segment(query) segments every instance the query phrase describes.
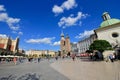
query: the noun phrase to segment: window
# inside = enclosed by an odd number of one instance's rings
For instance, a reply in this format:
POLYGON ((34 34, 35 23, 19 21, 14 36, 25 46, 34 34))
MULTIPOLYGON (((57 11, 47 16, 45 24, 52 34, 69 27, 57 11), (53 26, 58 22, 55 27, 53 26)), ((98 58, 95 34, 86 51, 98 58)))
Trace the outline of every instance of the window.
POLYGON ((115 38, 116 38, 120 35, 117 33, 112 33, 112 37, 115 38))
POLYGON ((65 45, 65 40, 64 42, 64 47, 65 45))

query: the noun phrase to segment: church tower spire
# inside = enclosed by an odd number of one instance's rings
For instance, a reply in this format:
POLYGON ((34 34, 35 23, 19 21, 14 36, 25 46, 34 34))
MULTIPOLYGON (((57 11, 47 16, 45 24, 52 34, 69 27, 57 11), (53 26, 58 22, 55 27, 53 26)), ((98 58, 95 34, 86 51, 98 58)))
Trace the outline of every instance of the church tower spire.
POLYGON ((65 39, 66 45, 65 44, 66 50, 66 52, 69 53, 71 52, 71 48, 69 35, 67 34, 65 39))
POLYGON ((64 35, 63 31, 61 31, 61 38, 60 43, 61 53, 62 55, 65 54, 65 43, 66 45, 64 35))
POLYGON ((61 40, 65 40, 63 30, 61 32, 61 40))
POLYGON ((71 50, 70 39, 67 33, 66 37, 64 37, 64 34, 62 30, 61 35, 60 46, 61 50, 60 48, 61 52, 62 56, 63 56, 71 52, 71 50))
POLYGON ((61 37, 64 37, 64 34, 62 29, 61 33, 61 37))

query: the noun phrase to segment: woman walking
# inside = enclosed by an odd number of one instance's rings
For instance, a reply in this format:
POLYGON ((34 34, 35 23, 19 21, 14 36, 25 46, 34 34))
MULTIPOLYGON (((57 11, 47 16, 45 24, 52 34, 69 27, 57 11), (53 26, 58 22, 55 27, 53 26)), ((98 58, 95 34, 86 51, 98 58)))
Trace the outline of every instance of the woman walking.
POLYGON ((16 65, 17 60, 15 56, 13 59, 14 64, 16 65))

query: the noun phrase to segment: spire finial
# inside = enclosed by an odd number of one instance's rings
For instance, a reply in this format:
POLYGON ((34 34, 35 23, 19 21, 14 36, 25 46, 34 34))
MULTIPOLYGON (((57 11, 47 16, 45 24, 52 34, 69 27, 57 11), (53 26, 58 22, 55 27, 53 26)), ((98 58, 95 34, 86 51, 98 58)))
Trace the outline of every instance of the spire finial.
POLYGON ((104 21, 111 19, 111 18, 108 12, 104 12, 102 16, 104 21))
POLYGON ((61 32, 61 37, 64 37, 64 34, 62 29, 61 32))
POLYGON ((68 32, 66 35, 66 38, 69 38, 68 32))

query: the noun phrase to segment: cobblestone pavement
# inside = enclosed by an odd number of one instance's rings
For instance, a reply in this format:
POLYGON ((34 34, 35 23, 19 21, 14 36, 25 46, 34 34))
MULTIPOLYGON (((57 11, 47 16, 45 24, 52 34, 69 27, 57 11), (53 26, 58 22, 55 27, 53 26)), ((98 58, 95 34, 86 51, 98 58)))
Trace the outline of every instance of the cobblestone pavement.
POLYGON ((94 61, 84 60, 78 59, 74 61, 71 60, 73 59, 62 59, 64 60, 58 59, 57 61, 53 60, 44 60, 39 63, 35 62, 29 63, 31 62, 27 62, 20 64, 14 65, 13 63, 7 64, 0 64, 0 80, 120 80, 120 61, 117 61, 113 63, 109 62, 99 61, 100 62, 94 61))
POLYGON ((51 64, 52 67, 67 77, 71 80, 120 80, 120 61, 112 62, 114 63, 110 62, 101 61, 97 62, 99 61, 95 61, 81 60, 79 59, 75 61, 73 61, 69 59, 69 60, 58 61, 54 63, 51 64))
POLYGON ((53 60, 49 60, 51 61, 45 60, 44 60, 39 63, 34 62, 30 63, 31 62, 27 62, 20 64, 14 65, 13 63, 7 64, 0 64, 0 80, 69 80, 68 78, 63 75, 52 68, 51 68, 50 64, 55 61, 53 60))

